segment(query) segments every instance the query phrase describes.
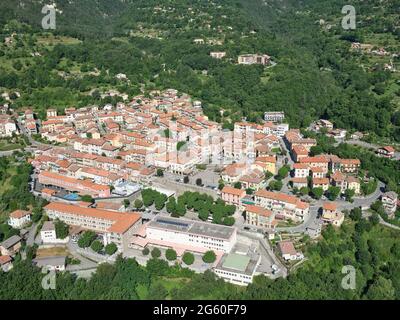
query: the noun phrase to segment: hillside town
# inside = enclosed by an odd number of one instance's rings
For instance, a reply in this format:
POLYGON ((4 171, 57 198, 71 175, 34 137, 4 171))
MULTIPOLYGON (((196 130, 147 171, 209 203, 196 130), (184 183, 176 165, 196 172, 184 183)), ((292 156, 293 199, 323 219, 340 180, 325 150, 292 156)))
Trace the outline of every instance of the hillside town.
MULTIPOLYGON (((33 167, 31 193, 48 201, 43 210, 48 219, 42 225, 32 224, 30 211, 17 210, 11 213, 8 223, 12 228, 21 230, 20 235, 14 235, 1 243, 1 267, 5 272, 12 268, 13 258, 21 249, 21 243, 27 240, 45 250, 66 248, 80 264, 67 263, 70 258, 63 254, 45 255, 34 260, 36 265, 58 271, 68 270, 81 276, 87 276, 87 270, 95 270, 98 263, 115 261, 117 254, 135 258, 143 265, 150 257, 148 252, 175 253, 175 261, 199 273, 209 269, 225 280, 238 285, 249 285, 255 275, 263 274, 271 278, 286 277, 292 268, 305 260, 300 239, 304 236, 317 240, 326 225, 340 227, 348 211, 354 208, 368 209, 373 202, 380 199, 388 215, 393 216, 400 204, 396 192, 384 192, 382 183, 378 181, 376 191, 368 195, 362 195, 361 184, 369 182, 370 178, 360 175, 361 160, 340 158, 331 154, 310 155, 311 148, 317 146, 316 139, 304 137, 299 129, 290 129, 283 112, 267 112, 263 123, 235 122, 233 131, 223 130, 221 124, 210 120, 203 114, 202 103, 172 89, 164 91, 154 91, 148 96, 138 95, 128 103, 80 108, 47 109, 46 120, 40 121, 32 110, 28 109, 16 118, 6 114, 1 115, 0 132, 2 136, 25 135, 31 142, 30 150, 33 156, 28 160, 33 167), (60 224, 67 226, 67 232, 60 237, 57 233, 60 224)), ((333 125, 325 120, 320 120, 313 129, 318 130, 323 127, 332 133, 333 125)), ((379 152, 388 157, 393 150, 386 148, 379 152)), ((262 63, 267 57, 260 56, 253 63, 262 63)), ((240 63, 250 63, 249 57, 241 57, 240 63)))

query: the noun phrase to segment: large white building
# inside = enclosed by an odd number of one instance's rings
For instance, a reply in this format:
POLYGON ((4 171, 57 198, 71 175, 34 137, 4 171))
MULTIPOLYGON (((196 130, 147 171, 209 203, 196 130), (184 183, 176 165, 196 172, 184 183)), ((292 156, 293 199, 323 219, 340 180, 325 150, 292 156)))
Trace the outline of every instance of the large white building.
POLYGON ((188 251, 198 248, 199 251, 208 250, 220 251, 225 253, 230 252, 236 241, 236 237, 237 231, 235 227, 232 227, 196 221, 166 217, 157 217, 149 222, 146 228, 146 239, 148 243, 162 243, 167 246, 178 247, 182 248, 186 247, 188 251))

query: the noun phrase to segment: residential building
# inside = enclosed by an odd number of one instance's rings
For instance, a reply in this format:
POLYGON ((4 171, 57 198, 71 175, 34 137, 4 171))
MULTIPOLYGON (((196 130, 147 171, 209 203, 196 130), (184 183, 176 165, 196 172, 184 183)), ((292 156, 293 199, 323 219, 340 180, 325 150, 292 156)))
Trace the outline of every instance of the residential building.
POLYGON ((18 253, 21 247, 21 237, 17 235, 14 235, 9 238, 3 241, 0 245, 0 249, 1 255, 6 255, 13 256, 17 253, 18 253))
POLYGON ((224 186, 224 187, 221 191, 221 196, 222 200, 223 200, 229 204, 234 205, 235 205, 240 208, 241 206, 241 201, 246 195, 246 191, 241 189, 237 189, 229 186, 224 186))
POLYGON ((271 210, 264 209, 263 207, 252 205, 245 205, 246 219, 246 224, 253 226, 262 227, 264 227, 270 229, 275 229, 277 222, 274 218, 274 215, 271 210))
POLYGON ((393 158, 395 153, 395 149, 393 147, 389 146, 386 146, 379 148, 377 151, 378 154, 384 157, 389 158, 393 158))
POLYGON ((277 122, 281 122, 283 121, 285 117, 285 113, 282 111, 278 111, 276 112, 265 112, 264 115, 264 120, 267 121, 277 122))
POLYGON ((304 256, 301 252, 296 251, 296 250, 292 241, 279 241, 277 245, 278 250, 280 253, 283 259, 287 261, 303 260, 304 256))
POLYGON ((391 191, 384 193, 381 198, 382 203, 385 211, 388 215, 389 217, 393 218, 395 213, 397 209, 398 196, 397 193, 393 192, 394 191, 391 191))
POLYGON ((269 56, 265 54, 261 55, 257 54, 243 54, 245 55, 240 55, 238 58, 238 63, 241 64, 249 65, 256 64, 266 65, 270 64, 270 56, 269 56))
POLYGON ((46 171, 42 171, 38 176, 38 181, 45 186, 53 186, 61 188, 73 192, 77 192, 83 195, 90 195, 94 197, 109 197, 111 194, 109 185, 96 184, 88 180, 81 180, 57 174, 52 172, 46 171))
POLYGON ((21 210, 15 210, 17 211, 12 212, 9 217, 8 224, 12 227, 16 229, 21 229, 31 221, 31 213, 27 211, 21 210))
POLYGON ((331 224, 335 226, 340 227, 344 220, 344 214, 341 212, 337 211, 337 205, 333 202, 326 202, 323 204, 322 211, 322 221, 327 224, 331 224))
POLYGON ((7 272, 11 270, 13 266, 12 264, 12 260, 11 256, 7 255, 1 255, 0 258, 0 268, 3 272, 7 272))
POLYGON ((278 193, 272 192, 265 190, 258 190, 255 194, 255 204, 262 207, 272 211, 275 215, 275 219, 290 219, 294 221, 304 221, 309 213, 309 204, 300 200, 300 199, 294 196, 289 195, 282 193, 278 193))

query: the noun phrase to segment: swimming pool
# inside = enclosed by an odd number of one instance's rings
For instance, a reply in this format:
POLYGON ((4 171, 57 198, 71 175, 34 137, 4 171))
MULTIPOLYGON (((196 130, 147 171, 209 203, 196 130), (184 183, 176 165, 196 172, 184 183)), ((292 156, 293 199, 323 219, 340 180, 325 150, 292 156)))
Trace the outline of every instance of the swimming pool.
POLYGON ((77 194, 72 193, 70 194, 69 194, 65 196, 64 197, 65 200, 79 200, 80 198, 81 197, 77 194))

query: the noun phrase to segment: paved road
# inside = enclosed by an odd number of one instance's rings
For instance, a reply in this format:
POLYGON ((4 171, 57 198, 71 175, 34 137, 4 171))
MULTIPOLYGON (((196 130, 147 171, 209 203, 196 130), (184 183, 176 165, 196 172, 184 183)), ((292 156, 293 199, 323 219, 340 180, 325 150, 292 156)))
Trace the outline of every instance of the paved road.
POLYGON ((33 223, 31 227, 28 230, 28 235, 26 243, 29 246, 33 246, 34 244, 35 237, 38 226, 36 223, 33 223))
MULTIPOLYGON (((285 227, 277 228, 277 231, 295 233, 303 233, 309 228, 316 228, 320 222, 318 216, 318 211, 322 206, 325 201, 320 200, 318 201, 314 201, 310 206, 310 213, 304 222, 297 226, 291 227, 285 227)), ((357 207, 370 207, 371 204, 380 198, 384 191, 385 184, 379 181, 376 191, 372 194, 366 197, 358 198, 354 198, 353 203, 348 202, 341 200, 337 200, 336 203, 339 210, 350 210, 357 207)))

